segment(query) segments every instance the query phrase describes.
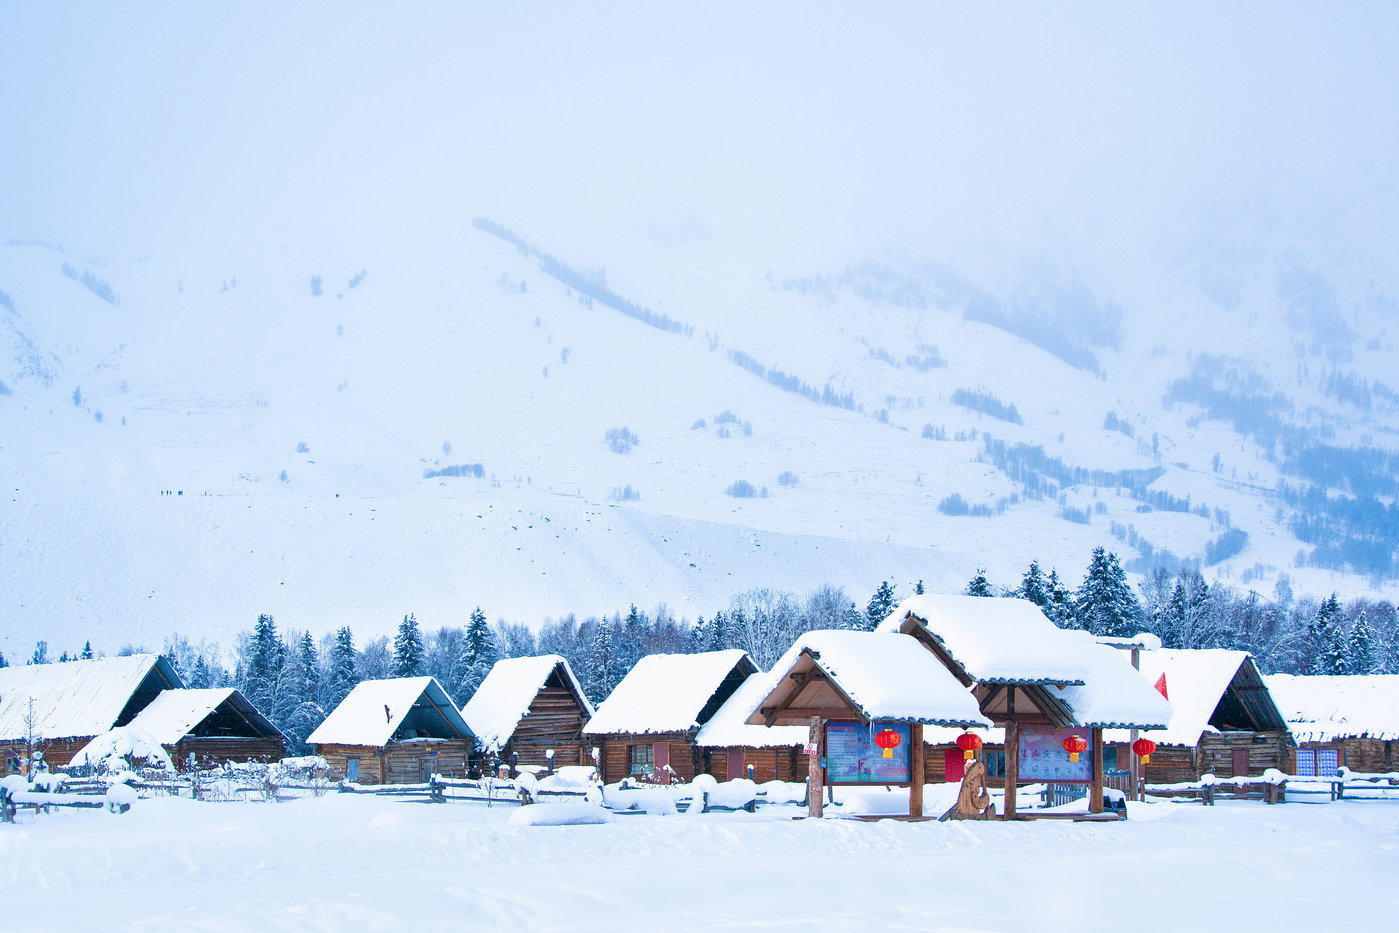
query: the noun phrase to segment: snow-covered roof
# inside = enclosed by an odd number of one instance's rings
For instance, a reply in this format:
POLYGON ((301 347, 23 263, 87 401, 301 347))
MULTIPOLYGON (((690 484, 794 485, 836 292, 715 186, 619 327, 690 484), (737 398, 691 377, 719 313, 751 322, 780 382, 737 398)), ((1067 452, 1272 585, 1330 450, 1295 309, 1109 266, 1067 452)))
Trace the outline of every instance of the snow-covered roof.
POLYGON ((756 699, 747 719, 748 724, 765 725, 764 708, 781 705, 789 715, 800 715, 799 710, 825 705, 820 680, 830 681, 866 720, 899 721, 949 725, 991 725, 980 711, 976 698, 940 661, 912 636, 897 633, 846 631, 816 631, 803 634, 774 667, 754 693, 756 699), (804 670, 818 670, 823 678, 802 677, 804 670))
POLYGON ((107 732, 114 726, 143 683, 154 674, 159 689, 182 687, 180 679, 169 663, 157 655, 142 654, 47 664, 0 668, 0 739, 16 739, 27 735, 26 719, 32 698, 36 734, 48 739, 94 736, 107 732))
POLYGON ((1263 678, 1297 742, 1327 742, 1342 738, 1363 737, 1384 740, 1399 739, 1399 675, 1307 676, 1276 674, 1263 678))
POLYGON ((237 712, 248 719, 265 735, 276 735, 280 732, 235 689, 221 688, 165 690, 160 694, 136 716, 130 724, 153 736, 163 745, 173 745, 178 742, 226 702, 234 704, 237 712))
POLYGON ((462 710, 462 715, 486 750, 498 750, 508 742, 520 722, 529 711, 530 705, 556 669, 562 669, 564 680, 581 703, 585 717, 591 717, 594 711, 565 659, 558 655, 538 656, 502 659, 496 663, 462 710))
POLYGON ((875 630, 881 632, 900 632, 911 614, 972 679, 982 683, 1083 684, 1086 673, 1082 651, 1032 603, 1023 599, 924 594, 905 599, 875 630))
POLYGON ((419 710, 434 727, 444 729, 451 735, 471 736, 470 728, 453 702, 433 677, 421 676, 367 681, 359 683, 307 739, 308 744, 330 744, 381 747, 386 746, 414 709, 419 710))
POLYGON ((643 657, 600 705, 582 731, 587 734, 641 734, 683 731, 701 726, 700 716, 728 676, 742 663, 756 670, 746 652, 738 649, 689 654, 656 654, 643 657))
MULTIPOLYGON (((1249 657, 1246 652, 1226 649, 1159 649, 1139 652, 1140 676, 1153 689, 1163 675, 1172 715, 1166 728, 1143 731, 1143 735, 1160 744, 1195 746, 1206 729, 1212 729, 1209 723, 1234 678, 1249 657)), ((1124 740, 1122 735, 1110 737, 1115 741, 1124 740)))
POLYGON ((1088 727, 1121 727, 1147 729, 1164 727, 1172 721, 1172 704, 1141 676, 1121 650, 1092 641, 1086 633, 1064 632, 1070 639, 1080 641, 1081 660, 1085 667, 1085 684, 1050 689, 1069 707, 1078 725, 1088 727))
POLYGON ((702 747, 746 747, 750 748, 787 747, 806 744, 809 730, 807 726, 775 726, 751 725, 745 722, 768 690, 769 681, 766 675, 755 671, 697 733, 695 744, 702 747))

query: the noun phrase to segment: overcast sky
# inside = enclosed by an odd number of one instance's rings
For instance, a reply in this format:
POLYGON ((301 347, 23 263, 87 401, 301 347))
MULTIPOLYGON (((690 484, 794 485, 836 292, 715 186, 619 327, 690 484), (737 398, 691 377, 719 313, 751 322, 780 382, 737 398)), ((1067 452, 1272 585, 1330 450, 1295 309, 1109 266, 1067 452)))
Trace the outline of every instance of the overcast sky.
POLYGON ((1115 251, 1161 249, 1204 223, 1316 233, 1392 260, 1396 192, 1399 5, 1391 3, 947 4, 527 4, 354 4, 24 3, 2 0, 0 20, 5 52, 0 83, 0 238, 42 238, 88 254, 132 254, 194 243, 295 243, 305 238, 411 236, 490 215, 556 243, 658 222, 670 229, 822 249, 937 248, 980 243, 1112 257, 1115 251))

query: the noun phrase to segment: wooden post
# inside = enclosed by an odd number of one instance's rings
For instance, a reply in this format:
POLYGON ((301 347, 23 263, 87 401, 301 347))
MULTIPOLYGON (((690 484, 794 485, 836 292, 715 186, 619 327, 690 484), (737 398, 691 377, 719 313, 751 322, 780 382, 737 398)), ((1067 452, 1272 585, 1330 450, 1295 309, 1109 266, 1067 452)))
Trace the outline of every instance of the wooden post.
POLYGON ((923 817, 923 811, 925 756, 925 749, 922 723, 913 723, 910 727, 910 757, 911 761, 910 776, 909 815, 913 817, 923 817))
POLYGON ((825 752, 824 737, 824 720, 819 716, 811 716, 808 743, 814 747, 816 753, 808 756, 809 769, 808 774, 808 817, 819 818, 823 816, 824 798, 824 773, 821 767, 821 757, 825 752))
POLYGON ((1018 782, 1018 764, 1019 742, 1018 724, 1013 720, 1009 720, 1005 726, 1005 798, 1002 819, 1011 820, 1016 819, 1016 794, 1018 782))
MULTIPOLYGON (((1128 757, 1129 783, 1130 789, 1128 793, 1129 798, 1135 801, 1143 799, 1140 793, 1141 771, 1139 759, 1133 748, 1139 737, 1139 730, 1135 727, 1130 730, 1127 757, 1128 757)), ((1133 647, 1130 653, 1134 669, 1140 670, 1140 662, 1141 648, 1133 647)))
POLYGON ((1102 744, 1103 730, 1096 727, 1091 730, 1092 781, 1090 787, 1089 812, 1095 814, 1103 812, 1104 768, 1104 756, 1102 744))

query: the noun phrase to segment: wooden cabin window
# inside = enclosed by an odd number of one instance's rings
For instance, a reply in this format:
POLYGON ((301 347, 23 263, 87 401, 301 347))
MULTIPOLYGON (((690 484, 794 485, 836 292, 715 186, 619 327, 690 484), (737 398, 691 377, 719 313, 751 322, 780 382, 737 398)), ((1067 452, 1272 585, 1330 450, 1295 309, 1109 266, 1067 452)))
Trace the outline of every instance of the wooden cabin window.
POLYGON ((351 782, 356 782, 359 776, 360 764, 359 759, 348 759, 346 766, 346 779, 351 782))
POLYGON ((1298 776, 1331 777, 1336 775, 1339 764, 1338 749, 1298 749, 1296 753, 1298 776))
POLYGON ((986 768, 986 776, 989 778, 1005 778, 1005 751, 988 751, 984 753, 984 760, 986 768))
POLYGON ((636 776, 654 776, 654 750, 651 744, 644 745, 628 745, 628 751, 629 775, 636 776))

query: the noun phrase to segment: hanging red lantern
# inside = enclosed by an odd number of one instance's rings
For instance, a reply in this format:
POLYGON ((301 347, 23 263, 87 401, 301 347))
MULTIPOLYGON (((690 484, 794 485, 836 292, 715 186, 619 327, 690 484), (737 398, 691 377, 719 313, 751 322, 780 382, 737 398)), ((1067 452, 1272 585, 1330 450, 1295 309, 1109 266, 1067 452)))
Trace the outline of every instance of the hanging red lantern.
POLYGON ((1069 754, 1071 762, 1077 762, 1081 753, 1085 751, 1088 747, 1087 741, 1080 736, 1075 734, 1065 739, 1062 744, 1063 747, 1069 754))
POLYGON ((1150 755, 1155 752, 1157 746, 1155 742, 1146 738, 1140 738, 1133 743, 1132 748, 1135 753, 1140 757, 1142 765, 1148 763, 1150 755))
POLYGON ((964 733, 956 738, 956 744, 963 752, 965 761, 973 759, 976 751, 982 747, 983 741, 980 736, 970 733, 964 733))
POLYGON ((898 732, 892 729, 885 729, 876 734, 875 741, 876 745, 882 749, 884 758, 892 758, 894 748, 901 744, 902 739, 898 732))

